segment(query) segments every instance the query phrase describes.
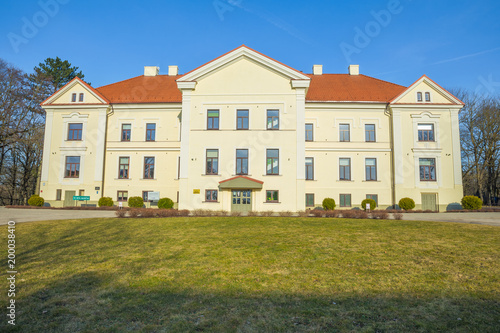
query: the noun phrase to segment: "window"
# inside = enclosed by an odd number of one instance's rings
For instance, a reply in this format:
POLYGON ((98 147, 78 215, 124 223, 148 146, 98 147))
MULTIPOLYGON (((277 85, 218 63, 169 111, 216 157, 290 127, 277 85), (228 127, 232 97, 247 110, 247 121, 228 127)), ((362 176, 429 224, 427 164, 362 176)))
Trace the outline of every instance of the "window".
POLYGON ((418 131, 418 141, 435 141, 434 136, 434 125, 432 124, 419 124, 417 125, 418 131))
POLYGON ((375 125, 373 124, 365 124, 365 141, 368 142, 374 142, 376 141, 375 136, 375 125))
POLYGON ((144 160, 144 179, 154 179, 155 157, 145 157, 144 160))
POLYGON ((266 154, 266 158, 267 162, 266 163, 266 174, 269 175, 279 175, 279 150, 277 149, 267 149, 266 154))
POLYGON ((218 173, 218 149, 208 149, 206 153, 206 174, 209 175, 217 175, 218 173))
POLYGON ((351 194, 340 194, 340 207, 351 207, 351 194))
POLYGON ((279 195, 278 197, 279 191, 275 190, 269 190, 267 191, 266 192, 266 202, 278 202, 278 201, 279 195))
POLYGON ((121 179, 128 179, 129 177, 129 157, 119 157, 119 174, 118 178, 121 179))
POLYGON ((122 202, 127 202, 128 200, 128 191, 117 191, 117 201, 122 202))
POLYGON ((84 95, 85 94, 81 93, 79 95, 79 102, 83 102, 84 100, 84 95))
POLYGON ((365 167, 366 181, 376 181, 377 179, 377 172, 376 159, 374 158, 366 158, 365 161, 365 167))
POLYGON ((236 152, 236 174, 241 175, 247 175, 248 173, 248 149, 237 149, 236 152))
POLYGON ((75 93, 73 93, 71 98, 71 102, 76 102, 77 96, 77 94, 75 93))
POLYGON ((306 180, 314 180, 314 158, 306 158, 305 161, 305 174, 306 180))
POLYGON ((65 178, 77 178, 79 177, 80 165, 80 157, 78 156, 67 156, 66 158, 65 173, 65 178))
POLYGON ((339 175, 340 175, 339 179, 342 180, 351 180, 351 176, 350 169, 351 167, 350 162, 350 158, 340 158, 339 161, 339 168, 340 166, 339 175))
POLYGON ((206 194, 205 197, 207 202, 217 202, 218 195, 218 191, 216 190, 206 190, 206 194))
POLYGON ((150 123, 146 124, 146 141, 155 141, 156 124, 154 123, 150 123))
POLYGON ((71 123, 69 124, 68 125, 68 140, 73 141, 78 141, 82 140, 82 132, 83 124, 81 123, 71 123))
POLYGON ((305 141, 313 141, 313 124, 305 124, 305 141))
POLYGON ((430 92, 425 92, 425 100, 426 102, 430 102, 431 100, 430 96, 430 92))
POLYGON ((240 130, 248 130, 249 128, 249 111, 247 110, 238 110, 237 113, 237 129, 240 130))
POLYGON ((422 97, 422 93, 421 92, 417 92, 417 100, 418 102, 422 102, 423 101, 422 97))
POLYGON ((306 207, 314 207, 314 194, 308 193, 306 193, 306 207))
POLYGON ((131 139, 131 124, 122 124, 121 139, 121 141, 130 141, 131 139))
POLYGON ((56 192, 56 200, 59 201, 62 199, 62 189, 57 189, 56 192))
POLYGON ((279 128, 279 110, 267 110, 267 129, 270 130, 278 130, 279 128))
POLYGON ((420 158, 419 161, 420 181, 436 181, 436 176, 435 159, 433 158, 420 158))
POLYGON ((350 140, 350 125, 348 124, 340 124, 339 127, 340 135, 340 139, 338 139, 342 142, 349 142, 350 140))
POLYGON ((207 129, 210 130, 218 130, 219 128, 219 110, 208 110, 207 115, 207 129))
MULTIPOLYGON (((371 199, 375 201, 376 205, 377 208, 378 206, 378 195, 374 194, 367 194, 366 197, 366 199, 371 199)), ((376 207, 371 207, 369 208, 373 209, 376 207)))
POLYGON ((81 189, 79 191, 79 196, 84 196, 85 194, 85 190, 81 189))
POLYGON ((146 202, 151 201, 148 198, 148 193, 151 191, 142 191, 142 197, 144 202, 146 202))

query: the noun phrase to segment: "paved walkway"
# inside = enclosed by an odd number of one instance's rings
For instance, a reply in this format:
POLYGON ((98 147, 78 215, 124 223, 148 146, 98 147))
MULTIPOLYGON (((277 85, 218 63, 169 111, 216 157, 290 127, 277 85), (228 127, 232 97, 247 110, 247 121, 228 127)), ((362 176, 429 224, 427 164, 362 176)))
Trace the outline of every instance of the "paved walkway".
POLYGON ((456 213, 411 213, 403 214, 403 220, 430 221, 455 222, 461 223, 465 223, 480 224, 494 226, 500 226, 500 213, 496 212, 488 212, 466 213, 456 213))
POLYGON ((55 220, 91 218, 108 217, 116 217, 115 211, 85 210, 73 210, 51 209, 21 209, 0 207, 0 225, 5 225, 8 221, 13 220, 17 222, 29 222, 36 221, 55 220))

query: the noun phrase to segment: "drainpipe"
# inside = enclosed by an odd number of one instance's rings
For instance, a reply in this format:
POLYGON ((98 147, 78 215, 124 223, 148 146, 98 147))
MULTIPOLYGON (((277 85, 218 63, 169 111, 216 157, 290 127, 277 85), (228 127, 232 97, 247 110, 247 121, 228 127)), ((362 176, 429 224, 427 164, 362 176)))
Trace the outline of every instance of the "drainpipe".
POLYGON ((111 104, 106 111, 106 117, 105 132, 104 139, 103 166, 102 181, 101 196, 102 198, 104 194, 105 178, 106 165, 107 145, 108 123, 108 120, 110 116, 114 114, 114 112, 113 105, 111 104))
POLYGON ((393 120, 393 116, 388 103, 384 112, 385 115, 389 117, 390 137, 390 155, 391 163, 390 161, 391 173, 391 194, 392 208, 394 209, 396 208, 396 204, 395 181, 395 167, 394 162, 395 164, 394 151, 394 137, 393 120))

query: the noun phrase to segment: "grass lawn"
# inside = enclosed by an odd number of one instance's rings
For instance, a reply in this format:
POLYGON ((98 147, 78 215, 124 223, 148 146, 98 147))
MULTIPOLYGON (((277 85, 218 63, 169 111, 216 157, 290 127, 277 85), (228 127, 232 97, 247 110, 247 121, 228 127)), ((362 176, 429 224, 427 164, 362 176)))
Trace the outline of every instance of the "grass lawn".
MULTIPOLYGON (((9 328, 5 314, 0 323, 0 331, 41 332, 309 332, 321 331, 402 332, 500 332, 500 228, 479 225, 427 222, 331 219, 327 218, 231 217, 159 219, 99 219, 22 223, 16 224, 17 271, 16 328, 9 328)), ((2 225, 2 261, 6 268, 7 228, 2 225)), ((0 300, 5 313, 8 286, 4 279, 0 300)))

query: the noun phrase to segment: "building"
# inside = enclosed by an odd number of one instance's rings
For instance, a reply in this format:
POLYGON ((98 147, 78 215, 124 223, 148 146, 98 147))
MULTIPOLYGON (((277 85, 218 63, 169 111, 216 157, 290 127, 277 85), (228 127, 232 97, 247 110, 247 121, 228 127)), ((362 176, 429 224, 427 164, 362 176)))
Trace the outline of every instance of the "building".
POLYGON ((321 65, 313 65, 313 74, 305 74, 245 46, 241 46, 183 75, 179 75, 177 66, 169 66, 168 75, 159 75, 158 67, 144 67, 144 75, 94 89, 77 77, 41 104, 47 113, 40 193, 51 206, 75 205, 73 195, 90 195, 90 204, 96 204, 100 196, 110 196, 116 203, 137 195, 149 201, 152 196, 169 197, 182 209, 298 211, 320 205, 325 197, 334 198, 339 208, 359 207, 364 198, 374 198, 380 208, 392 207, 403 197, 413 198, 419 209, 444 210, 459 202, 463 194, 461 169, 458 113, 464 104, 425 75, 408 88, 360 74, 358 65, 349 65, 348 74, 323 74, 321 65))

